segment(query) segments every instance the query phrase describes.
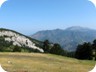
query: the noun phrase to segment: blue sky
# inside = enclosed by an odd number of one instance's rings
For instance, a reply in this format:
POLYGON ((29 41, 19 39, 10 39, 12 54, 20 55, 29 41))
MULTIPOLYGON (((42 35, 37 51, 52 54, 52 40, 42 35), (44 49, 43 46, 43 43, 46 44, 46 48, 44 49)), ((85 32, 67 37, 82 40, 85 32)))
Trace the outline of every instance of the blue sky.
POLYGON ((47 30, 61 28, 59 29, 64 29, 68 27, 75 26, 79 26, 86 27, 94 29, 96 29, 96 9, 94 5, 90 2, 87 0, 8 0, 8 1, 4 3, 0 9, 0 28, 5 28, 15 30, 19 32, 24 34, 29 35, 41 30, 47 30))

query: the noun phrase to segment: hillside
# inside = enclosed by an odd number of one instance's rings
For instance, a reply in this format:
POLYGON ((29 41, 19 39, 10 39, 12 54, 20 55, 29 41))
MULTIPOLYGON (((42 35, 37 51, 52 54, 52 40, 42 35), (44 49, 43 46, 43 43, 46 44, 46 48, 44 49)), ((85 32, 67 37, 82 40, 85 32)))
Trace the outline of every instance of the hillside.
POLYGON ((54 55, 48 54, 31 53, 0 53, 0 63, 5 70, 9 72, 87 72, 91 70, 91 68, 92 70, 95 64, 95 61, 81 60, 79 60, 71 58, 54 55))
POLYGON ((9 51, 9 47, 11 51, 11 48, 14 48, 14 46, 18 46, 19 49, 19 47, 26 48, 30 48, 30 50, 37 50, 41 52, 44 52, 42 48, 40 48, 38 44, 40 43, 40 42, 34 39, 32 39, 24 35, 12 30, 0 28, 0 50, 4 49, 3 48, 7 51, 9 51), (38 45, 38 46, 37 47, 37 45, 38 45))
POLYGON ((70 51, 75 51, 78 44, 82 44, 84 42, 92 42, 95 38, 96 40, 96 30, 88 29, 90 28, 76 27, 72 27, 68 28, 64 30, 61 29, 49 30, 40 31, 30 36, 32 37, 32 38, 43 41, 47 39, 51 42, 55 43, 59 43, 62 47, 64 49, 70 51))

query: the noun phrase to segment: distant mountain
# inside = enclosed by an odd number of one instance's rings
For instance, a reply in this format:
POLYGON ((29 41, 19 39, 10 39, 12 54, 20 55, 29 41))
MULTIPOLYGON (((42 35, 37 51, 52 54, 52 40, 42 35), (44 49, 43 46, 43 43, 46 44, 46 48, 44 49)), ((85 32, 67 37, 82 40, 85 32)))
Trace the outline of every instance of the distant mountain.
POLYGON ((66 50, 71 51, 75 51, 76 50, 76 46, 79 44, 82 44, 84 42, 92 42, 95 38, 96 40, 96 30, 94 30, 90 29, 77 26, 75 27, 76 26, 72 27, 71 27, 64 30, 60 29, 50 30, 40 31, 30 36, 33 38, 38 40, 43 41, 47 39, 52 42, 55 43, 59 43, 62 47, 63 48, 66 50))
POLYGON ((41 52, 43 52, 43 49, 38 46, 36 46, 40 44, 40 42, 34 39, 28 37, 15 31, 7 29, 0 28, 0 51, 2 48, 6 48, 7 49, 4 49, 8 51, 8 48, 13 48, 15 46, 21 47, 30 48, 30 50, 37 50, 41 52))

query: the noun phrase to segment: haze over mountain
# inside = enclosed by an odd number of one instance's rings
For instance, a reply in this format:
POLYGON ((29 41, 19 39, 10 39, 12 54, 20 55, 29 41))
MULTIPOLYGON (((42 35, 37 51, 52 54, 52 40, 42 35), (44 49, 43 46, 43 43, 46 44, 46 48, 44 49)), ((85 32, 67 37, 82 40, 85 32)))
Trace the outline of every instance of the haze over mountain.
POLYGON ((33 38, 38 40, 43 41, 47 39, 51 42, 54 43, 59 43, 62 47, 64 49, 70 51, 75 51, 76 50, 76 46, 79 44, 81 44, 85 42, 92 42, 95 38, 96 40, 96 30, 91 29, 77 26, 72 26, 74 27, 70 27, 64 30, 61 29, 49 30, 40 31, 30 36, 33 38))
POLYGON ((34 40, 36 39, 32 39, 26 36, 12 30, 6 29, 4 29, 0 28, 0 48, 1 50, 4 46, 4 49, 6 45, 5 44, 6 42, 7 46, 6 48, 11 48, 12 47, 13 49, 13 46, 23 47, 28 48, 32 48, 33 50, 37 50, 41 52, 44 52, 42 48, 41 48, 36 45, 41 42, 34 40))

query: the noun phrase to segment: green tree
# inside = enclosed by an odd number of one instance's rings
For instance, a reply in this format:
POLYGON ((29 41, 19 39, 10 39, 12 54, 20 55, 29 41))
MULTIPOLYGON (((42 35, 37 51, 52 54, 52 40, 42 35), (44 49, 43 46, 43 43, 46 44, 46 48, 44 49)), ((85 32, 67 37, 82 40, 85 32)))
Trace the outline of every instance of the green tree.
POLYGON ((20 47, 16 45, 17 46, 14 46, 13 52, 21 52, 21 47, 20 47))
POLYGON ((5 48, 6 44, 4 39, 1 35, 0 38, 0 52, 3 52, 5 48))
POLYGON ((50 49, 50 53, 60 55, 64 55, 64 51, 59 44, 55 43, 57 44, 53 44, 55 45, 50 49))
POLYGON ((49 41, 47 40, 46 39, 43 43, 43 49, 45 53, 48 53, 49 51, 49 46, 50 48, 49 44, 49 41))
POLYGON ((95 54, 94 53, 95 59, 96 61, 96 38, 93 42, 92 46, 93 48, 93 50, 95 54))
POLYGON ((82 45, 78 45, 77 48, 75 55, 76 58, 79 59, 86 59, 91 60, 92 58, 92 52, 93 54, 92 50, 91 45, 90 43, 85 43, 82 45))

